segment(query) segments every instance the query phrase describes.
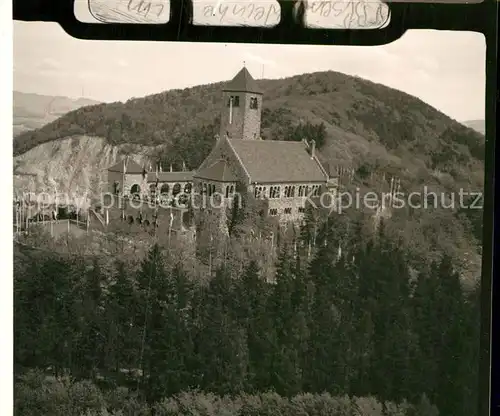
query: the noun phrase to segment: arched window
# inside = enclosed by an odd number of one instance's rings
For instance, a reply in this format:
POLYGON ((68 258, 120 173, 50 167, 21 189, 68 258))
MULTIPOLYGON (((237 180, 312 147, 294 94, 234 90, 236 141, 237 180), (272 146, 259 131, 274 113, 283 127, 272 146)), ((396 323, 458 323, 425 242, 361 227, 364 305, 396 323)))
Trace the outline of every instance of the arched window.
POLYGON ((208 196, 212 196, 215 192, 216 188, 214 184, 208 184, 208 196))
POLYGON ((226 188, 226 198, 229 198, 233 196, 234 192, 234 185, 227 185, 226 188))
POLYGON ((255 97, 251 97, 250 100, 250 109, 258 109, 258 99, 255 97))
POLYGON ((129 192, 133 195, 139 195, 140 193, 140 186, 138 184, 134 184, 131 188, 131 192, 129 192))
POLYGON ((231 100, 232 102, 232 107, 239 107, 239 96, 230 96, 229 100, 228 98, 228 103, 227 105, 228 107, 231 106, 231 100))
POLYGON ((168 194, 169 192, 169 185, 167 184, 163 184, 161 187, 160 193, 163 194, 168 194))
POLYGON ((191 193, 192 189, 192 185, 191 183, 187 183, 184 187, 184 192, 187 194, 191 193))
POLYGON ((270 193, 269 197, 274 199, 279 198, 280 198, 280 186, 274 186, 270 187, 270 193))
POLYGON ((284 196, 288 198, 294 197, 295 193, 295 187, 290 185, 285 187, 284 196))
POLYGON ((174 184, 174 185, 172 189, 172 193, 174 196, 180 193, 181 191, 181 185, 178 183, 174 184))
POLYGON ((186 194, 182 194, 179 198, 179 201, 178 201, 180 205, 186 205, 188 201, 188 198, 186 194))

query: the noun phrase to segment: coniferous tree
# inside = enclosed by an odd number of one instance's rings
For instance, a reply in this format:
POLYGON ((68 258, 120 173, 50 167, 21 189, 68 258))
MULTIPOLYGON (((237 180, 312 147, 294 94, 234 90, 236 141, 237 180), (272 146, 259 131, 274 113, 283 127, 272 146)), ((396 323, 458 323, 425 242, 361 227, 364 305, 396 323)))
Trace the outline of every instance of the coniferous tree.
MULTIPOLYGON (((425 392, 429 393, 433 392, 437 389, 438 367, 438 363, 436 359, 435 350, 440 337, 442 328, 435 318, 437 302, 438 280, 426 273, 420 273, 416 282, 411 301, 413 326, 414 332, 418 340, 418 354, 414 362, 414 368, 413 377, 418 379, 415 388, 415 392, 425 392), (419 368, 425 368, 425 372, 420 371, 419 368)), ((409 400, 416 398, 409 396, 409 400)), ((435 397, 432 393, 430 397, 435 397)))
POLYGON ((273 342, 274 338, 270 339, 269 334, 274 332, 274 322, 268 308, 268 297, 270 293, 269 284, 265 282, 260 274, 261 273, 255 261, 250 261, 246 268, 241 280, 238 281, 236 289, 236 314, 241 325, 246 330, 249 354, 248 380, 250 391, 265 391, 271 387, 270 375, 273 361, 273 342))
POLYGON ((461 384, 463 388, 462 403, 461 410, 463 415, 478 415, 478 409, 480 385, 479 383, 480 347, 481 309, 481 284, 479 281, 470 293, 465 294, 466 301, 464 311, 464 326, 463 337, 461 341, 462 348, 460 352, 461 376, 461 384))
MULTIPOLYGON (((47 258, 43 263, 38 277, 39 291, 34 304, 38 304, 38 311, 41 315, 38 340, 42 349, 46 355, 43 365, 48 365, 53 368, 56 376, 60 374, 67 363, 66 359, 68 350, 72 350, 70 343, 75 331, 73 319, 75 316, 71 307, 73 302, 72 283, 70 279, 72 275, 70 263, 57 255, 47 258)), ((80 356, 74 353, 73 357, 80 356)), ((85 318, 78 316, 80 320, 85 318)))
POLYGON ((35 367, 52 367, 56 375, 65 367, 71 365, 70 359, 72 342, 76 335, 74 324, 75 315, 72 308, 72 287, 70 279, 72 272, 71 264, 55 255, 44 258, 35 258, 30 261, 26 269, 26 275, 16 276, 14 287, 14 336, 16 348, 14 357, 16 365, 35 367))
POLYGON ((103 300, 102 291, 103 273, 99 263, 94 259, 92 265, 85 276, 83 298, 82 300, 83 304, 83 317, 85 320, 82 327, 84 332, 79 344, 79 353, 80 363, 84 372, 94 379, 96 375, 96 370, 102 366, 102 354, 101 347, 104 343, 105 339, 103 335, 103 300))
POLYGON ((310 265, 309 271, 310 277, 315 287, 315 297, 312 309, 310 349, 312 364, 307 379, 312 391, 318 392, 326 390, 333 391, 339 388, 338 380, 331 375, 336 374, 339 343, 339 335, 338 330, 341 319, 340 306, 338 300, 333 297, 332 288, 339 279, 334 266, 335 256, 333 249, 327 245, 320 248, 310 265))
POLYGON ((273 353, 272 382, 274 387, 278 393, 286 395, 297 394, 302 388, 302 373, 298 347, 307 330, 306 325, 294 304, 295 292, 295 281, 298 276, 295 275, 295 260, 290 254, 287 246, 283 246, 279 256, 276 274, 276 281, 273 292, 270 298, 270 313, 274 322, 276 342, 273 353))
POLYGON ((444 255, 435 273, 439 283, 437 292, 438 304, 436 308, 437 315, 435 323, 441 327, 441 339, 437 341, 438 380, 439 392, 434 401, 442 414, 462 414, 464 410, 463 389, 467 382, 467 373, 470 364, 464 362, 466 348, 469 341, 466 336, 467 308, 458 273, 454 270, 451 257, 444 255))
POLYGON ((306 204, 304 218, 302 223, 300 227, 300 235, 299 240, 303 249, 302 254, 307 256, 309 253, 309 247, 313 248, 314 241, 316 237, 317 229, 318 224, 314 213, 314 209, 311 204, 306 204))
POLYGON ((218 269, 210 282, 203 298, 204 306, 201 333, 197 340, 197 351, 199 355, 199 362, 202 369, 202 374, 200 378, 200 388, 219 394, 225 394, 243 390, 246 385, 246 378, 248 366, 248 351, 246 334, 237 321, 234 312, 233 284, 227 271, 218 269))
POLYGON ((136 294, 134 285, 125 265, 121 260, 116 263, 116 269, 113 283, 110 285, 106 305, 108 336, 107 354, 108 362, 108 367, 118 373, 121 368, 129 370, 133 368, 137 365, 137 358, 140 353, 140 348, 142 336, 141 328, 144 322, 138 322, 136 318, 139 314, 136 294))
POLYGON ((145 390, 147 399, 152 400, 157 390, 157 369, 155 361, 155 355, 158 344, 162 342, 163 332, 163 322, 162 313, 165 305, 172 301, 173 295, 173 283, 167 276, 161 251, 158 244, 154 244, 143 261, 137 275, 137 315, 136 320, 141 333, 141 338, 139 352, 137 359, 138 369, 141 369, 141 386, 145 390))

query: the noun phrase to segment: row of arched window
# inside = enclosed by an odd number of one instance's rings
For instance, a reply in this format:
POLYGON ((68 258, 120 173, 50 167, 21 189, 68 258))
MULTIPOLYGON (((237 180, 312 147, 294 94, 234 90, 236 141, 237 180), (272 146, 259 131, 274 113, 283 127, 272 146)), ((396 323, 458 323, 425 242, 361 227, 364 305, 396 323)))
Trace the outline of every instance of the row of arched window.
MULTIPOLYGON (((240 105, 240 97, 238 96, 232 95, 234 96, 230 96, 227 102, 227 106, 230 107, 239 107, 240 105)), ((256 97, 251 97, 249 101, 249 108, 252 109, 258 109, 258 98, 256 97)))
MULTIPOLYGON (((174 196, 178 194, 182 191, 187 194, 190 194, 192 189, 192 184, 190 183, 185 184, 183 188, 180 183, 175 183, 172 187, 172 195, 175 195, 174 196)), ((170 185, 165 183, 166 184, 162 184, 159 190, 159 194, 162 195, 168 194, 170 191, 170 185)), ((155 196, 158 190, 156 184, 151 184, 150 187, 150 192, 151 196, 155 196)))
MULTIPOLYGON (((199 186, 200 194, 205 195, 211 196, 215 194, 216 190, 216 185, 211 183, 201 182, 199 186)), ((235 190, 235 185, 231 184, 232 185, 226 185, 223 187, 224 191, 224 196, 227 198, 234 196, 235 190)))
POLYGON ((265 198, 276 199, 282 196, 285 198, 292 198, 296 196, 300 197, 315 196, 320 196, 321 185, 302 185, 298 186, 290 185, 285 185, 282 194, 280 186, 269 186, 269 194, 267 194, 267 186, 256 186, 254 192, 255 198, 265 198))

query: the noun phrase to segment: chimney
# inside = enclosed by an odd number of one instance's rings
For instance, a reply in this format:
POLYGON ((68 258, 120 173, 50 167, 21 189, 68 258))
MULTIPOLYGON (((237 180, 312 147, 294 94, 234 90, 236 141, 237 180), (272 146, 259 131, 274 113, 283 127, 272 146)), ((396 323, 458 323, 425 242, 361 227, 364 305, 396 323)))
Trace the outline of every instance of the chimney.
POLYGON ((173 172, 173 168, 171 163, 170 166, 170 172, 173 172))
POLYGON ((302 141, 304 144, 307 150, 309 148, 309 144, 307 140, 308 139, 303 138, 305 139, 302 139, 302 141))
POLYGON ((311 158, 314 159, 315 157, 315 140, 311 140, 311 158))

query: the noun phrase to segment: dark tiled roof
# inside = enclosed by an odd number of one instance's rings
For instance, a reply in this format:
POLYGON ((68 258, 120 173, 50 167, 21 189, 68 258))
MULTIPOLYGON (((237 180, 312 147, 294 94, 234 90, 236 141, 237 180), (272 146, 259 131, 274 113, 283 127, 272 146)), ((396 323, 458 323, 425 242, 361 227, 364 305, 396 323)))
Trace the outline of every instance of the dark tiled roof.
POLYGON ((230 145, 248 173, 252 182, 264 183, 281 182, 324 182, 328 179, 316 159, 312 159, 303 142, 262 140, 255 140, 227 139, 230 145))
POLYGON ((115 172, 123 173, 124 161, 126 165, 126 173, 135 174, 142 174, 144 171, 144 167, 141 166, 133 160, 129 158, 127 158, 108 168, 108 171, 115 172))
MULTIPOLYGON (((189 182, 193 180, 193 176, 194 172, 192 171, 181 171, 179 172, 158 172, 158 178, 159 182, 189 182)), ((149 172, 147 176, 148 182, 155 182, 157 177, 157 172, 149 172)))
POLYGON ((216 181, 223 182, 233 182, 237 181, 237 179, 225 161, 221 159, 209 166, 196 172, 194 176, 199 178, 216 181))
POLYGON ((256 82, 244 66, 232 80, 225 85, 224 91, 245 92, 251 92, 255 93, 262 94, 262 90, 258 86, 256 82))

